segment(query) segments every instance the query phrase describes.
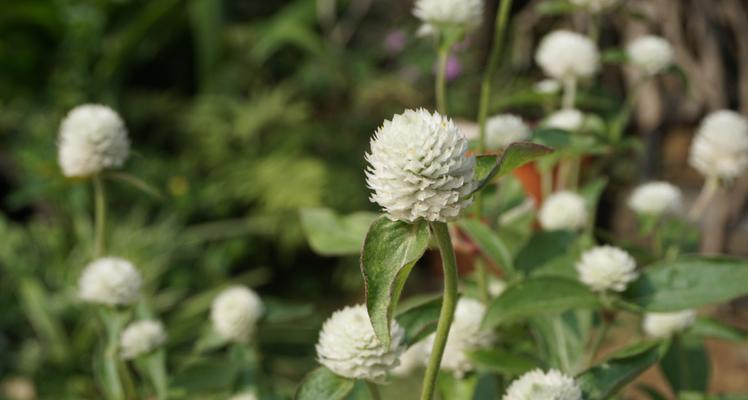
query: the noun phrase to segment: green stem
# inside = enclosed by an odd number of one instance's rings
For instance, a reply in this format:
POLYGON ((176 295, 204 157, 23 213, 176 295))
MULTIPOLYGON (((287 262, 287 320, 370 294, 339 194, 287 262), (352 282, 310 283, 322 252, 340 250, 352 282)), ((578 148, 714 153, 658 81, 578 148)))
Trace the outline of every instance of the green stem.
POLYGON ((588 359, 588 366, 592 366, 600 349, 601 346, 604 342, 611 325, 605 317, 601 316, 601 325, 596 334, 591 346, 588 359))
POLYGON ((436 381, 447 340, 457 301, 457 287, 458 277, 456 260, 448 229, 447 224, 442 222, 432 222, 431 227, 438 244, 442 260, 444 275, 444 292, 443 299, 431 354, 424 377, 420 400, 430 400, 433 396, 436 381))
POLYGON ((106 330, 107 341, 103 356, 104 366, 104 370, 105 388, 109 399, 114 400, 122 400, 125 398, 123 386, 118 371, 118 351, 119 337, 123 326, 122 319, 110 310, 105 309, 101 311, 101 318, 106 330))
POLYGON ((719 179, 713 176, 707 178, 698 197, 695 201, 689 213, 689 217, 694 221, 698 221, 719 187, 719 179))
POLYGON ((446 71, 449 54, 449 45, 443 44, 439 46, 438 57, 438 64, 437 75, 435 84, 437 109, 440 114, 445 115, 447 114, 446 92, 446 71))
POLYGON ((100 174, 95 174, 93 177, 95 209, 95 230, 94 257, 97 258, 103 256, 105 247, 105 235, 106 213, 106 200, 105 189, 103 179, 100 174))
POLYGON ((487 267, 484 261, 480 258, 476 260, 477 274, 477 281, 479 294, 482 301, 485 305, 488 305, 490 301, 490 297, 488 285, 488 272, 487 267))
POLYGON ((381 400, 381 396, 378 388, 376 384, 372 383, 373 382, 366 381, 366 385, 372 400, 381 400))
POLYGON ((168 377, 165 362, 165 351, 162 349, 154 353, 147 356, 147 372, 156 392, 156 400, 166 400, 168 396, 168 377))
POLYGON ((577 88, 577 80, 575 76, 566 77, 563 81, 563 99, 562 103, 563 109, 573 109, 575 104, 577 88))

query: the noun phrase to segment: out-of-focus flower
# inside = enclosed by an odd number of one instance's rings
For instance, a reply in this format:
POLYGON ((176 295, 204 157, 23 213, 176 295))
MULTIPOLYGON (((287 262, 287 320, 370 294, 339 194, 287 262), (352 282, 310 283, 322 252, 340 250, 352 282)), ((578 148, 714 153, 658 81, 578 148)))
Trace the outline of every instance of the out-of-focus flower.
POLYGON ((643 327, 644 331, 648 336, 658 338, 667 338, 686 329, 692 325, 696 317, 695 311, 691 310, 685 310, 683 311, 664 313, 648 313, 644 316, 643 323, 643 327))
POLYGON ((382 206, 392 219, 412 222, 420 218, 430 221, 446 221, 457 217, 461 210, 472 203, 470 194, 475 186, 474 176, 475 158, 467 156, 468 142, 459 132, 452 120, 437 113, 431 114, 423 109, 406 111, 384 122, 371 140, 371 152, 365 155, 369 165, 366 171, 368 187, 374 191, 370 200, 382 206))
POLYGON ((677 214, 682 208, 682 194, 679 188, 667 182, 661 181, 656 182, 651 182, 638 186, 629 198, 628 203, 630 208, 639 214, 656 216, 668 214, 677 214))
POLYGON ((447 60, 445 71, 445 77, 447 81, 452 81, 458 78, 462 71, 462 66, 459 60, 459 58, 454 55, 450 55, 447 60))
POLYGON ((488 287, 488 291, 491 296, 493 297, 497 297, 502 294, 505 290, 507 286, 506 282, 500 279, 492 279, 489 283, 488 287))
POLYGON ((548 76, 561 81, 571 78, 580 78, 589 77, 596 73, 599 67, 599 53, 594 43, 587 37, 570 31, 558 30, 547 35, 542 39, 535 55, 535 60, 548 76))
POLYGON ((62 122, 59 130, 58 147, 58 161, 64 175, 68 177, 84 177, 92 175, 108 168, 120 168, 127 158, 129 153, 130 144, 124 123, 118 114, 109 107, 96 104, 85 104, 72 109, 62 122))
POLYGON ((126 305, 134 303, 138 299, 142 283, 142 278, 133 264, 126 260, 115 257, 104 257, 94 261, 85 268, 79 280, 79 297, 85 301, 113 306, 118 305, 126 305))
POLYGON ((252 391, 246 391, 235 395, 230 398, 230 400, 258 400, 258 398, 254 392, 252 391))
POLYGON ((748 166, 748 121, 738 113, 728 110, 720 110, 710 114, 703 120, 691 145, 689 160, 691 166, 706 176, 728 180, 734 179, 742 174, 748 166))
POLYGON ((0 398, 11 400, 34 400, 37 398, 35 386, 30 379, 23 377, 7 377, 0 384, 0 398))
POLYGON ((365 305, 357 305, 336 311, 323 325, 316 348, 318 361, 337 375, 353 379, 363 379, 375 382, 381 382, 392 369, 398 365, 400 356, 405 349, 403 344, 404 330, 393 320, 391 327, 391 342, 389 348, 385 347, 378 339, 370 322, 367 310, 365 305))
POLYGON ((636 265, 635 260, 626 252, 619 248, 611 246, 605 245, 596 247, 584 252, 576 265, 576 269, 582 282, 593 290, 598 291, 612 290, 613 291, 622 292, 629 283, 637 278, 636 265))
POLYGON ((620 0, 571 0, 572 4, 585 8, 593 12, 599 12, 611 8, 617 4, 620 0))
POLYGON ((544 373, 541 369, 536 369, 522 375, 511 384, 502 400, 582 400, 582 392, 580 387, 576 381, 571 377, 562 373, 558 370, 552 369, 544 373))
POLYGON ((496 115, 488 119, 486 123, 486 144, 488 148, 495 149, 505 148, 512 143, 524 140, 528 138, 530 134, 530 129, 520 117, 510 114, 496 115))
POLYGON ((243 286, 235 286, 224 290, 213 300, 211 311, 211 318, 215 331, 225 339, 236 342, 245 342, 249 341, 255 332, 257 323, 264 312, 264 307, 260 298, 255 292, 248 288, 243 286))
POLYGON ((633 64, 643 70, 646 74, 651 75, 657 74, 673 64, 674 52, 669 42, 661 37, 652 35, 648 35, 636 39, 627 46, 627 51, 629 58, 633 64))
POLYGON ((429 349, 427 340, 421 340, 410 347, 404 352, 402 354, 399 359, 399 365, 397 366, 391 371, 393 375, 404 377, 409 375, 418 368, 425 366, 428 359, 429 349))
POLYGON ((167 336, 163 326, 160 321, 150 320, 140 320, 132 323, 126 327, 121 336, 120 341, 121 355, 123 359, 132 359, 155 350, 166 342, 167 336))
POLYGON ((554 94, 558 93, 561 89, 561 84, 557 80, 553 79, 545 79, 536 83, 534 87, 537 92, 544 94, 554 94))
POLYGON ((429 25, 433 28, 438 28, 444 26, 456 26, 465 29, 473 29, 481 24, 484 5, 483 0, 417 0, 412 13, 425 24, 429 25))
POLYGON ((585 200, 577 194, 569 191, 563 191, 552 194, 544 202, 539 213, 539 221, 544 230, 560 230, 564 229, 571 230, 576 230, 584 227, 587 221, 587 212, 585 200))
POLYGON ((580 129, 584 121, 584 116, 581 111, 574 109, 563 109, 552 114, 545 120, 544 125, 548 127, 561 129, 569 131, 575 131, 580 129))
POLYGON ((383 43, 385 51, 391 56, 394 56, 401 53, 405 47, 407 42, 407 37, 405 33, 401 30, 393 30, 388 33, 385 38, 383 43))

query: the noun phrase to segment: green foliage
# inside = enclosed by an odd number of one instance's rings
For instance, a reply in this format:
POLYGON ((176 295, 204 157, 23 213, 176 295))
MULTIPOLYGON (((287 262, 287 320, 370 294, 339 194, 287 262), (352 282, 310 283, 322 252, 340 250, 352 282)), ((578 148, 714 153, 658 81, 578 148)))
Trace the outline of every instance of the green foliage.
POLYGON ((656 363, 662 354, 664 345, 658 342, 645 343, 647 342, 623 350, 613 355, 607 360, 599 365, 595 366, 584 372, 578 377, 585 399, 596 400, 608 399, 625 385, 630 382, 651 366, 656 363))
POLYGON ((527 142, 515 142, 508 146, 504 152, 499 156, 495 156, 487 155, 478 157, 476 164, 475 180, 479 182, 473 192, 478 192, 494 179, 499 178, 509 173, 515 169, 529 162, 551 153, 553 149, 538 144, 527 142))
POLYGON ((296 400, 315 400, 320 399, 341 400, 346 398, 353 390, 355 381, 340 377, 336 375, 326 368, 320 367, 309 373, 301 383, 295 397, 296 400))
POLYGON ((338 216, 331 210, 323 208, 305 208, 300 210, 301 223, 311 247, 319 254, 328 255, 351 255, 360 253, 367 230, 376 217, 374 213, 360 212, 345 216, 338 216))

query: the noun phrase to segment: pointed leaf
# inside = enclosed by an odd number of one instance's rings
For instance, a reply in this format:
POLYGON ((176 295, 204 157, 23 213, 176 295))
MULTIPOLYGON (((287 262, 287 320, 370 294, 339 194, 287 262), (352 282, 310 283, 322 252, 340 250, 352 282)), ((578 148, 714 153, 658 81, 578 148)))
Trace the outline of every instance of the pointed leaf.
POLYGON ((709 366, 710 362, 704 342, 702 339, 694 337, 687 340, 680 336, 675 336, 672 341, 660 364, 662 371, 674 392, 677 393, 686 390, 693 390, 702 392, 706 391, 708 385, 710 374, 710 370, 709 366))
POLYGON ((738 342, 748 340, 748 332, 743 331, 716 320, 705 317, 699 317, 689 329, 687 335, 700 338, 712 338, 721 340, 738 342))
POLYGON ((435 331, 441 309, 442 297, 440 294, 437 298, 428 298, 401 310, 399 310, 395 318, 400 326, 405 331, 406 343, 411 345, 419 341, 435 331))
POLYGON ((365 283, 367 307, 373 328, 377 336, 385 346, 389 346, 390 340, 390 324, 401 291, 412 268, 421 257, 427 248, 429 240, 429 233, 428 224, 423 221, 418 221, 412 224, 400 221, 392 221, 386 216, 381 216, 371 225, 365 239, 361 260, 361 268, 365 283))
POLYGON ((504 269, 511 276, 514 272, 514 267, 511 255, 505 244, 498 235, 493 232, 490 228, 479 221, 475 220, 469 220, 465 219, 458 222, 458 226, 477 244, 483 254, 496 264, 504 269))
POLYGON ((651 366, 655 364, 662 355, 663 350, 661 342, 651 342, 637 345, 633 348, 627 348, 617 353, 606 361, 589 369, 576 377, 583 391, 583 398, 589 400, 600 400, 607 399, 633 380, 651 366))
POLYGON ((477 169, 476 178, 479 182, 473 193, 481 190, 496 177, 500 177, 509 173, 513 170, 527 163, 552 152, 554 150, 543 145, 527 142, 515 142, 508 146, 504 152, 498 157, 492 156, 495 160, 491 168, 486 172, 486 164, 489 158, 479 157, 477 161, 477 169), (484 176, 478 174, 487 174, 484 176))
POLYGON ((344 216, 336 215, 332 210, 325 208, 305 208, 300 210, 300 216, 302 228, 312 249, 320 255, 337 256, 359 254, 368 228, 377 215, 367 212, 359 212, 344 216))
POLYGON ((501 374, 518 375, 538 367, 538 363, 534 360, 526 356, 513 354, 501 349, 495 348, 493 349, 485 349, 472 351, 467 353, 468 357, 475 363, 478 368, 501 374))
POLYGON ((335 374, 325 367, 320 367, 311 372, 304 378, 295 395, 295 400, 316 400, 320 399, 333 400, 340 400, 344 399, 350 394, 353 389, 355 384, 354 380, 341 377, 335 374))

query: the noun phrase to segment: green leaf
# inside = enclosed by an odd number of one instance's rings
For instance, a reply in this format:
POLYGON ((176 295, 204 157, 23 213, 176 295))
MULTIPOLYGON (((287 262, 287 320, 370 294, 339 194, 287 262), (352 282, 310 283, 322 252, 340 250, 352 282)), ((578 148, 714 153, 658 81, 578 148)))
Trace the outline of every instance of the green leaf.
POLYGON ((607 399, 616 393, 624 386, 632 381, 652 365, 656 363, 662 353, 662 344, 658 342, 648 342, 650 343, 639 344, 634 348, 623 349, 604 362, 589 369, 576 377, 583 391, 583 398, 587 400, 600 400, 607 399))
MULTIPOLYGON (((525 245, 518 253, 516 259, 516 270, 528 275, 534 272, 542 270, 549 273, 567 274, 569 272, 556 267, 561 263, 569 261, 570 251, 577 237, 576 233, 569 231, 540 231, 533 235, 525 245)), ((576 275, 574 271, 571 272, 576 275)))
POLYGON ((582 369, 585 360, 585 348, 589 343, 589 338, 593 324, 593 310, 569 310, 559 315, 534 317, 530 321, 533 328, 533 335, 536 339, 538 347, 546 364, 567 373, 572 374, 582 369))
POLYGON ((483 322, 484 327, 489 328, 517 318, 526 318, 537 315, 557 314, 570 309, 581 308, 591 308, 598 305, 597 296, 586 287, 577 281, 561 277, 539 277, 527 279, 511 285, 490 305, 483 322))
POLYGON ((723 302, 743 295, 748 294, 748 262, 742 260, 718 258, 701 258, 695 257, 671 261, 666 261, 649 266, 641 276, 629 288, 623 295, 628 301, 641 306, 647 311, 666 312, 695 308, 705 305, 723 302))
POLYGON ((601 61, 604 63, 619 64, 623 64, 627 63, 629 59, 628 55, 626 51, 622 49, 610 49, 605 51, 601 55, 601 61))
POLYGON ((344 216, 336 215, 332 210, 325 208, 305 208, 300 210, 301 225, 312 249, 321 255, 336 256, 359 254, 365 238, 367 230, 376 217, 376 214, 365 212, 359 212, 344 216))
POLYGON ((540 3, 536 8, 537 12, 542 15, 558 15, 569 14, 574 12, 578 10, 578 7, 566 0, 548 0, 540 3))
POLYGON ((377 336, 386 347, 390 345, 390 323, 401 292, 407 278, 412 268, 421 257, 427 248, 429 240, 429 231, 427 223, 423 221, 418 221, 412 224, 400 221, 392 221, 386 216, 381 216, 371 225, 365 239, 361 259, 361 268, 365 285, 367 307, 373 328, 377 336))
POLYGON ((479 221, 463 219, 458 222, 458 226, 477 244, 483 254, 496 264, 502 268, 511 276, 514 272, 514 267, 511 255, 507 247, 498 235, 493 232, 490 228, 479 221))
POLYGON ((336 375, 328 369, 323 367, 319 367, 306 376, 297 390, 294 398, 297 400, 317 400, 321 399, 332 400, 341 400, 346 398, 350 394, 354 387, 356 381, 336 375))
POLYGON ((478 157, 476 171, 476 179, 479 183, 472 193, 480 191, 482 189, 495 178, 503 176, 526 163, 553 152, 553 149, 543 145, 527 142, 515 142, 508 146, 501 156, 486 156, 478 157), (492 157, 493 159, 493 165, 489 168, 486 167, 492 157))
POLYGON ((675 393, 685 390, 693 390, 702 392, 706 391, 708 385, 710 372, 709 363, 709 357, 703 341, 697 338, 690 340, 686 340, 680 336, 675 336, 672 341, 660 364, 664 375, 675 393))
POLYGON ((478 383, 479 377, 477 374, 472 374, 462 378, 456 378, 453 374, 443 370, 439 375, 437 382, 438 391, 440 395, 438 398, 454 400, 473 400, 476 387, 478 383))
POLYGON ((711 338, 728 341, 744 341, 748 340, 748 333, 740 330, 716 320, 705 317, 699 317, 689 329, 687 334, 690 338, 692 336, 700 338, 711 338))
POLYGON ((530 357, 521 355, 513 354, 501 349, 495 348, 491 349, 476 350, 467 353, 468 357, 475 363, 478 368, 504 375, 510 375, 514 376, 519 375, 532 369, 537 367, 538 363, 530 357))
POLYGON ((400 327, 404 329, 407 344, 411 345, 419 341, 435 331, 441 309, 442 299, 442 295, 424 299, 416 303, 403 308, 398 311, 395 317, 400 327))

